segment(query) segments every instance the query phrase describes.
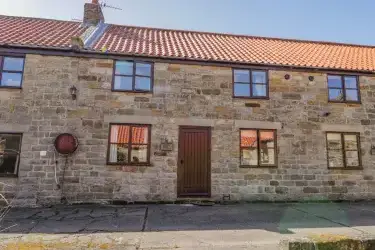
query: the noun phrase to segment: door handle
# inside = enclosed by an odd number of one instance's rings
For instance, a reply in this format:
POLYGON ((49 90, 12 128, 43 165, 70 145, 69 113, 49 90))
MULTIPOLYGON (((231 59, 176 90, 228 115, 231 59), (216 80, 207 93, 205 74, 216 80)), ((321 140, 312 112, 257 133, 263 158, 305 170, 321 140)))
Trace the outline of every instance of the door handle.
POLYGON ((180 161, 180 164, 183 164, 184 162, 184 160, 182 158, 180 161))

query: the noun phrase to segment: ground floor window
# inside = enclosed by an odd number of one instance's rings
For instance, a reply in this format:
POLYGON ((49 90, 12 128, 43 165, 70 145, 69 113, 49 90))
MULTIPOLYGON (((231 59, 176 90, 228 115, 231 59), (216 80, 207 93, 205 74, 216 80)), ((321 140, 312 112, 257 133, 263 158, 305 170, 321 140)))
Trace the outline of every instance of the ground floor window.
POLYGON ((361 167, 360 152, 360 144, 359 133, 351 133, 331 132, 327 132, 326 136, 327 140, 327 148, 328 168, 357 168, 361 167))
POLYGON ((0 176, 17 176, 20 157, 22 134, 4 133, 0 133, 0 176))
POLYGON ((276 130, 248 129, 240 129, 240 149, 241 157, 240 161, 242 166, 276 166, 277 161, 276 158, 276 130))
POLYGON ((108 150, 108 164, 131 165, 150 164, 150 143, 151 127, 150 125, 130 124, 110 124, 110 134, 108 150))

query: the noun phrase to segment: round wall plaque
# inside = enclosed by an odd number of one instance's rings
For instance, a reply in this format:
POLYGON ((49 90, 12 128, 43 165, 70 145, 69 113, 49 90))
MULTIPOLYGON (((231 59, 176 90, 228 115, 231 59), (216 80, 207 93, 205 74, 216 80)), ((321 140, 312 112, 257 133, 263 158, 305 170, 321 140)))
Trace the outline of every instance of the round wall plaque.
POLYGON ((78 142, 77 138, 73 135, 68 133, 65 133, 58 135, 55 140, 54 145, 57 152, 61 154, 67 155, 71 154, 75 152, 78 146, 78 142))

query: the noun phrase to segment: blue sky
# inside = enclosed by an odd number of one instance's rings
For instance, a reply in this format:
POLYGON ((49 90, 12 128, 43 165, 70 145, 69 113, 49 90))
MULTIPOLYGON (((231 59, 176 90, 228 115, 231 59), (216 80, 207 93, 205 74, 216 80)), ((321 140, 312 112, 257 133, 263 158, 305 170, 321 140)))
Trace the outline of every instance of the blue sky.
MULTIPOLYGON (((106 0, 107 4, 123 8, 120 10, 104 9, 105 16, 108 23, 178 29, 182 29, 263 36, 316 40, 375 45, 375 33, 373 27, 375 23, 375 0, 370 0, 106 0)), ((40 17, 67 20, 82 19, 84 3, 91 0, 0 0, 0 14, 8 15, 40 17)))

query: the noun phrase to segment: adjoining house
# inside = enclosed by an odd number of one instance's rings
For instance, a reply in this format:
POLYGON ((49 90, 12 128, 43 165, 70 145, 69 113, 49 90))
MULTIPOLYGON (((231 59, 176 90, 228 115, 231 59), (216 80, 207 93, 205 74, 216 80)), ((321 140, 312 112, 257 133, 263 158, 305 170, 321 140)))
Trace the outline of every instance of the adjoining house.
POLYGON ((65 198, 68 202, 135 201, 173 201, 186 198, 200 198, 242 200, 293 200, 316 199, 342 200, 375 199, 374 161, 375 115, 375 47, 369 46, 175 30, 106 24, 98 1, 86 3, 83 23, 24 17, 0 16, 0 168, 2 193, 28 205, 54 204, 65 198), (66 157, 57 153, 54 144, 56 136, 67 132, 77 137, 78 147, 74 154, 66 157))

